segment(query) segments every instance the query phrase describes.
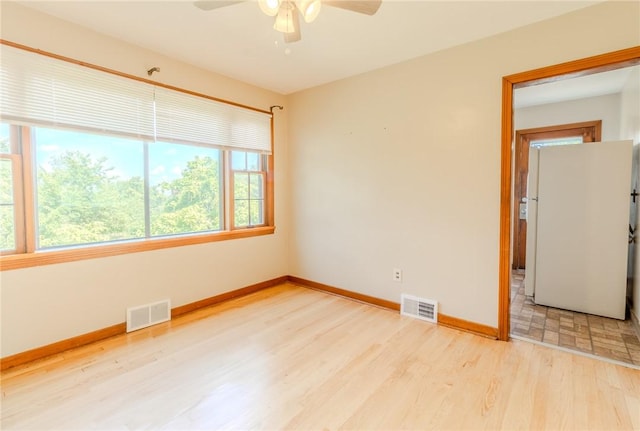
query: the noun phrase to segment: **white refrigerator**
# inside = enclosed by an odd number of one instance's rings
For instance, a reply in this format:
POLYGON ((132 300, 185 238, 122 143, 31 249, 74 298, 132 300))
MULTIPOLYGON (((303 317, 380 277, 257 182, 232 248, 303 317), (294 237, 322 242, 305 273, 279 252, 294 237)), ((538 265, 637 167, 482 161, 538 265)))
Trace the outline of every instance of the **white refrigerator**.
POLYGON ((525 293, 533 296, 537 304, 624 320, 626 295, 632 158, 632 141, 621 141, 531 148, 530 155, 527 219, 527 257, 525 275, 525 293))

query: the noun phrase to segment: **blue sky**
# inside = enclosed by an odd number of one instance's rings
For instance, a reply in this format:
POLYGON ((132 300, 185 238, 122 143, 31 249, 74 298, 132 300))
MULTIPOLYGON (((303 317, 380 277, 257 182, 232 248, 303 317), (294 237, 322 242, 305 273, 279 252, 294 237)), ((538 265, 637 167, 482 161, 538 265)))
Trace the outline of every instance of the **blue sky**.
MULTIPOLYGON (((52 159, 66 151, 79 151, 91 154, 94 159, 102 157, 107 158, 106 166, 113 167, 112 175, 125 179, 135 176, 143 177, 143 145, 140 141, 103 135, 87 134, 77 132, 53 129, 37 128, 35 134, 36 162, 38 166, 48 169, 52 159)), ((164 181, 170 181, 180 177, 189 160, 193 160, 197 156, 208 156, 218 160, 219 152, 214 149, 157 142, 149 144, 150 166, 150 182, 152 186, 164 181)))
POLYGON ((9 135, 9 125, 4 123, 0 123, 0 136, 3 137, 8 137, 9 135))

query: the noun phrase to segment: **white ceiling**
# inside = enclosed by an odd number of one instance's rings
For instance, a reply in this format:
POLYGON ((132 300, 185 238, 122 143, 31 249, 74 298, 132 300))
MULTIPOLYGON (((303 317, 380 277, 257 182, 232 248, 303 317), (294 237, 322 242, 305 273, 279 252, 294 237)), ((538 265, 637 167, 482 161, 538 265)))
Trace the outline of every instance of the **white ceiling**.
POLYGON ((588 6, 602 1, 527 1, 521 0, 499 1, 414 1, 384 0, 377 14, 368 16, 325 6, 315 22, 301 25, 302 41, 284 45, 281 34, 272 29, 273 18, 264 15, 253 0, 210 11, 203 11, 195 7, 191 0, 101 1, 71 1, 17 1, 23 5, 205 69, 284 94, 290 93, 365 72, 489 36, 588 6))
POLYGON ((634 69, 640 68, 640 66, 633 66, 564 80, 538 85, 521 88, 517 89, 514 93, 514 108, 521 108, 558 102, 620 93, 628 79, 634 69))

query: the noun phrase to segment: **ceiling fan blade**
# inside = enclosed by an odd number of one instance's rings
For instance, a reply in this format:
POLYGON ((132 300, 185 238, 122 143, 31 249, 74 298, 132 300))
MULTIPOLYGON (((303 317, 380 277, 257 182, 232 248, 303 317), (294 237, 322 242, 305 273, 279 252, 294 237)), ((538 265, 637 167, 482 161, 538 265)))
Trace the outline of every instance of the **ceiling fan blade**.
POLYGON ((368 15, 374 15, 378 10, 383 0, 328 0, 323 2, 323 4, 334 7, 340 8, 351 11, 368 15))
POLYGON ((228 6, 245 1, 245 0, 200 0, 194 2, 194 6, 202 10, 207 11, 216 9, 228 6))
POLYGON ((294 8, 292 12, 293 26, 294 31, 290 33, 284 33, 284 42, 287 43, 297 42, 297 41, 301 40, 300 23, 299 14, 297 8, 294 8))

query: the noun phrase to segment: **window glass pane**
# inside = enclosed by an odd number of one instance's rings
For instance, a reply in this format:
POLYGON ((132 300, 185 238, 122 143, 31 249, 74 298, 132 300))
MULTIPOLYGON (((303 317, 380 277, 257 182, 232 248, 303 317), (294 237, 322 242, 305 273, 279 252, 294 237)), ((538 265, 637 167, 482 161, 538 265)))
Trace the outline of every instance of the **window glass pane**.
POLYGON ((249 174, 250 176, 249 193, 250 191, 250 199, 263 199, 263 176, 260 174, 249 174))
POLYGON ((552 139, 542 140, 534 140, 529 144, 533 147, 538 148, 548 146, 570 145, 577 144, 583 144, 583 136, 578 136, 576 137, 572 137, 552 139))
POLYGON ((0 123, 0 153, 6 154, 11 153, 10 148, 10 128, 9 124, 5 123, 0 123))
POLYGON ((37 228, 38 248, 75 245, 144 237, 144 215, 143 144, 138 141, 108 136, 61 130, 34 128, 35 158, 37 197, 37 228))
POLYGON ((264 224, 264 186, 263 175, 246 172, 234 172, 234 221, 235 227, 253 226, 264 224))
POLYGON ((223 225, 222 213, 220 151, 210 148, 158 142, 149 145, 150 231, 153 236, 221 230, 223 225))
POLYGON ((249 199, 249 174, 244 172, 234 172, 234 198, 237 199, 245 199, 243 200, 249 199))
POLYGON ((254 171, 259 171, 260 169, 260 165, 259 161, 261 156, 257 153, 247 153, 247 170, 254 171))
POLYGON ((236 227, 241 226, 248 226, 250 221, 249 216, 249 174, 245 172, 234 172, 234 223, 236 227))
POLYGON ((234 222, 236 227, 243 227, 249 225, 249 200, 236 200, 234 207, 234 222))
POLYGON ((250 210, 250 225, 260 225, 264 223, 263 210, 264 201, 260 200, 249 200, 250 210))
POLYGON ((10 159, 0 159, 0 250, 15 250, 16 246, 15 237, 15 219, 14 204, 13 181, 12 163, 10 159))
POLYGON ((246 162, 247 152, 233 151, 231 153, 231 166, 232 170, 247 170, 247 160, 246 162))

